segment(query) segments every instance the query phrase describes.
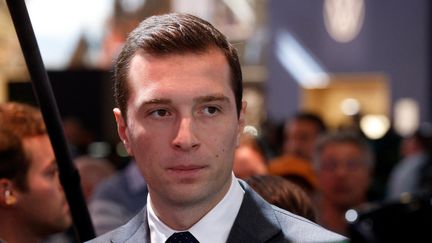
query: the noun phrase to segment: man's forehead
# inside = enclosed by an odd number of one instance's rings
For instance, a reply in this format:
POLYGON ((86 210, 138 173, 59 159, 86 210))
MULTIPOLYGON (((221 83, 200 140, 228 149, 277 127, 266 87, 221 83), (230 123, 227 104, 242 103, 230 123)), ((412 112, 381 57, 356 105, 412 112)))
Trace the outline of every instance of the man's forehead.
POLYGON ((348 151, 350 155, 362 155, 363 151, 361 147, 358 145, 354 143, 347 141, 331 141, 323 146, 323 152, 328 151, 326 152, 330 151, 337 155, 342 155, 346 154, 341 152, 343 151, 348 151))
POLYGON ((48 134, 40 134, 42 135, 28 136, 27 136, 22 139, 24 145, 25 144, 29 145, 36 144, 40 144, 42 142, 46 142, 50 143, 50 138, 49 140, 48 134))
POLYGON ((187 58, 200 59, 200 55, 212 54, 210 53, 186 53, 185 55, 173 54, 160 57, 145 53, 138 53, 131 62, 128 73, 128 79, 129 93, 131 97, 139 94, 138 96, 150 94, 156 99, 162 98, 167 95, 177 94, 178 85, 193 85, 193 88, 203 96, 210 96, 208 82, 216 84, 222 80, 221 86, 213 86, 212 89, 217 88, 221 90, 215 90, 210 92, 226 93, 228 87, 232 92, 231 82, 230 68, 225 59, 221 64, 221 59, 216 57, 215 61, 213 56, 203 56, 203 61, 201 65, 196 62, 191 66, 187 58), (227 68, 216 68, 217 63, 227 68), (180 65, 175 65, 178 58, 180 65), (202 91, 198 90, 201 86, 202 91), (181 75, 173 75, 177 73, 181 75))
POLYGON ((47 134, 42 135, 32 136, 22 138, 22 141, 25 152, 28 156, 32 156, 38 155, 39 157, 43 156, 49 158, 47 157, 52 157, 54 156, 53 151, 51 145, 51 143, 47 134))
POLYGON ((151 75, 164 75, 172 69, 178 67, 185 69, 189 69, 189 68, 202 70, 214 75, 214 71, 218 75, 227 75, 230 82, 231 77, 231 68, 226 56, 221 49, 211 48, 206 50, 197 52, 161 53, 163 54, 158 54, 148 53, 143 50, 136 51, 129 64, 127 75, 128 83, 135 74, 141 70, 140 74, 151 75), (154 73, 154 71, 159 71, 158 73, 154 73), (222 71, 221 67, 224 67, 222 71), (220 68, 213 68, 218 67, 220 68))

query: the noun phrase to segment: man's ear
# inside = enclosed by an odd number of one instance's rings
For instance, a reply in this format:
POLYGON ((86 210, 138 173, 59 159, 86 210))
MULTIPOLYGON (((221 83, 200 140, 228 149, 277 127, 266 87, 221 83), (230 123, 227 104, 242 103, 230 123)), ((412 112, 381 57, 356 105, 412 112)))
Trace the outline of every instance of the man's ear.
POLYGON ((9 179, 3 178, 1 179, 0 180, 0 206, 3 207, 11 207, 17 203, 17 197, 13 188, 13 184, 9 179))
POLYGON ((130 156, 133 156, 133 153, 130 144, 128 129, 126 120, 123 118, 121 110, 118 108, 114 108, 113 111, 117 125, 117 128, 118 134, 126 150, 130 156))
POLYGON ((236 146, 239 146, 240 142, 240 139, 243 133, 244 128, 246 124, 245 117, 246 110, 247 106, 247 102, 246 101, 242 101, 242 107, 239 114, 238 124, 237 139, 236 146))

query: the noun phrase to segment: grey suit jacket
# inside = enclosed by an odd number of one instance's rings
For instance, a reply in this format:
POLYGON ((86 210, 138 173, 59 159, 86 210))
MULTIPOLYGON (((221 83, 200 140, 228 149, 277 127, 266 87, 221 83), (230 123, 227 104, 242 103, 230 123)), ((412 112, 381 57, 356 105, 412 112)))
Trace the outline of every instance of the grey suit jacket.
MULTIPOLYGON (((347 240, 346 238, 327 230, 316 224, 306 219, 279 208, 268 203, 255 192, 244 182, 239 181, 245 192, 244 198, 237 216, 228 238, 227 243, 239 243, 243 242, 252 243, 262 243, 267 242, 271 243, 288 242, 339 242, 347 240)), ((109 242, 116 243, 132 243, 139 242, 150 243, 150 238, 147 218, 146 207, 144 207, 142 211, 123 226, 94 239, 88 243, 105 243, 109 242)))

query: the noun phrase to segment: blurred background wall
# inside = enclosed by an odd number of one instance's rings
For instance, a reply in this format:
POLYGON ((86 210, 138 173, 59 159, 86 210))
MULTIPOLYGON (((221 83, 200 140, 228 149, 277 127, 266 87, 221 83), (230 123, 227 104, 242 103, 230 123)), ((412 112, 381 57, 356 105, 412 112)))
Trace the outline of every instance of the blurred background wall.
MULTIPOLYGON (((324 17, 325 1, 306 0, 302 1, 290 0, 284 1, 272 0, 268 2, 269 19, 270 49, 268 61, 268 70, 269 76, 267 88, 267 107, 269 116, 275 119, 283 119, 301 106, 301 94, 299 86, 278 58, 277 53, 278 41, 284 40, 279 37, 281 30, 289 33, 318 61, 327 72, 333 75, 348 74, 353 76, 366 73, 378 73, 385 76, 388 83, 390 98, 388 109, 388 115, 392 115, 394 106, 401 98, 412 98, 419 104, 421 121, 431 121, 431 115, 430 106, 431 102, 430 51, 431 41, 430 36, 431 12, 430 1, 425 0, 403 1, 405 0, 381 1, 365 0, 363 4, 364 12, 363 23, 359 30, 358 35, 348 42, 339 42, 332 37, 327 30, 324 17)), ((354 18, 355 14, 346 13, 347 16, 338 17, 350 19, 354 18)), ((340 6, 340 11, 344 11, 344 6, 340 6)))

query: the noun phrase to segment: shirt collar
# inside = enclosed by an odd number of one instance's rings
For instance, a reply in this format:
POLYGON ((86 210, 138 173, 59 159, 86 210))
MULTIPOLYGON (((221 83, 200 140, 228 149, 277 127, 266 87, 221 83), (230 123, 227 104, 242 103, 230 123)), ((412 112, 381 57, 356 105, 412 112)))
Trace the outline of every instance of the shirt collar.
MULTIPOLYGON (((226 242, 233 224, 240 208, 244 195, 244 191, 233 174, 230 188, 222 200, 211 210, 193 226, 187 230, 200 242, 217 243, 226 242)), ((151 242, 165 242, 167 238, 177 231, 172 229, 159 220, 154 211, 151 204, 151 197, 149 193, 147 200, 147 214, 150 231, 151 242)))

